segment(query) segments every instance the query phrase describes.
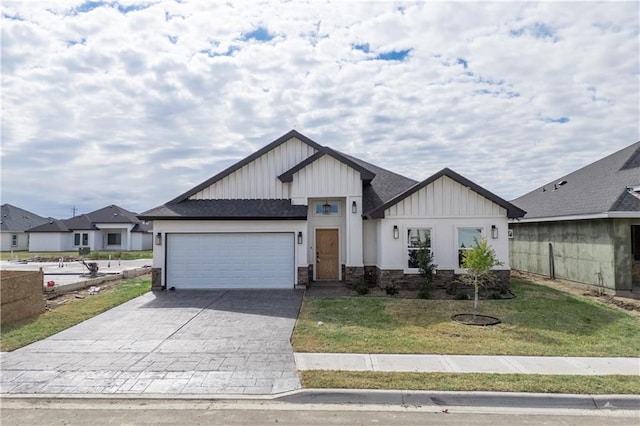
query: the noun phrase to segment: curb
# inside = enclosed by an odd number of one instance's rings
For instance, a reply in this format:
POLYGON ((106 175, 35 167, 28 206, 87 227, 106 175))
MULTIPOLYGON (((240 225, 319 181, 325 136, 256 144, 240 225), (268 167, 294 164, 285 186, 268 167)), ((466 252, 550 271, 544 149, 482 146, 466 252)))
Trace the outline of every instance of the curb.
POLYGON ((336 389, 304 389, 272 395, 218 394, 209 395, 201 394, 68 394, 1 394, 0 399, 9 400, 29 399, 34 400, 128 400, 137 401, 148 400, 159 401, 163 400, 180 401, 216 401, 275 402, 294 404, 388 405, 407 406, 513 408, 579 410, 627 410, 640 411, 640 395, 549 394, 531 393, 487 392, 429 391, 336 389))

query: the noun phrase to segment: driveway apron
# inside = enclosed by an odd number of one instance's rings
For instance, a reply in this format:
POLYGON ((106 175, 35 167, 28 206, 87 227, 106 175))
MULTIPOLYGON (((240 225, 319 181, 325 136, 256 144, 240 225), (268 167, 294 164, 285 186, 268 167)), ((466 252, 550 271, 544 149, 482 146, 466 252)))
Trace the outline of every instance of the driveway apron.
POLYGON ((300 388, 290 339, 303 297, 303 291, 285 290, 233 290, 183 291, 149 293, 46 339, 9 353, 1 353, 0 389, 1 393, 18 394, 272 394, 300 388))

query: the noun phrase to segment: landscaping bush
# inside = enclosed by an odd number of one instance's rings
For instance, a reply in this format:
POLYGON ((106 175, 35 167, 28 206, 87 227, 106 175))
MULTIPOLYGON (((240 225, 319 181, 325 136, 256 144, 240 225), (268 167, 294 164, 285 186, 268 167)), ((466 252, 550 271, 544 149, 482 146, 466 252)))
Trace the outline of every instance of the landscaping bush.
POLYGON ((399 289, 396 287, 392 285, 390 286, 386 286, 385 289, 387 295, 392 295, 392 296, 399 293, 399 289))
POLYGON ((356 285, 355 290, 359 295, 364 295, 369 293, 369 289, 367 285, 363 283, 360 283, 356 285))

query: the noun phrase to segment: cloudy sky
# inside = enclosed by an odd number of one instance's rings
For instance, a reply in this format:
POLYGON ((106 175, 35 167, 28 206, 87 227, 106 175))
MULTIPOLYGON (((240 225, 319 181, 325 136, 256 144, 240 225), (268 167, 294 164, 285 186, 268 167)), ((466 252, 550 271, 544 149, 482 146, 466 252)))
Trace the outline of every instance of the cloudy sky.
POLYGON ((138 213, 168 201, 294 128, 317 142, 421 181, 446 166, 508 200, 640 140, 639 2, 536 3, 332 1, 248 2, 176 1, 2 1, 2 132, 1 136, 2 200, 45 216, 70 218, 73 206, 82 214, 114 203, 138 213))

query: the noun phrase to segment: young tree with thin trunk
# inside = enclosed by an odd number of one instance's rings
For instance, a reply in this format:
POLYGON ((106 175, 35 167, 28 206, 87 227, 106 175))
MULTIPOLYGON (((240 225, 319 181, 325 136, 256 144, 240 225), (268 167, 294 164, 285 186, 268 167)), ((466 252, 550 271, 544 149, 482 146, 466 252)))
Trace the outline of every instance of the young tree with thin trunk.
POLYGON ((476 318, 478 307, 478 301, 479 289, 494 279, 493 267, 504 264, 498 260, 494 250, 488 243, 486 239, 478 241, 476 238, 474 246, 463 254, 462 266, 468 271, 462 276, 462 280, 467 283, 473 285, 474 289, 474 294, 473 317, 476 318))

